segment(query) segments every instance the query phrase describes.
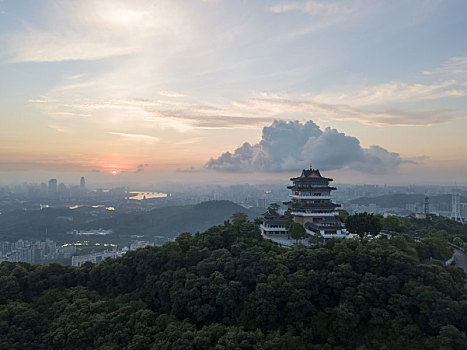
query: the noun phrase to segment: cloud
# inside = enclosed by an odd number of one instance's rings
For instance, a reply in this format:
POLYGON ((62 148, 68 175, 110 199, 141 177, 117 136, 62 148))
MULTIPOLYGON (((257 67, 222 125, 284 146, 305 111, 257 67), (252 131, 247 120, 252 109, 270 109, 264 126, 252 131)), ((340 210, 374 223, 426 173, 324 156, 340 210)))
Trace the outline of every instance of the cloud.
POLYGON ((206 169, 230 172, 272 172, 295 171, 302 168, 307 168, 311 161, 315 167, 324 170, 350 169, 366 173, 383 174, 394 170, 404 161, 399 154, 390 152, 380 146, 372 146, 368 148, 362 148, 358 139, 339 132, 335 129, 327 128, 323 131, 312 121, 301 123, 297 121, 288 121, 275 120, 271 126, 263 128, 261 141, 253 145, 245 143, 233 152, 226 152, 217 158, 213 158, 204 165, 206 169))
POLYGON ((351 6, 348 5, 351 3, 355 3, 355 1, 340 2, 328 1, 321 1, 310 0, 303 2, 287 2, 274 5, 269 7, 269 11, 276 13, 284 13, 294 11, 299 11, 307 14, 311 16, 324 15, 333 15, 344 12, 348 13, 353 12, 351 6))
POLYGON ((304 1, 283 2, 267 7, 267 11, 278 14, 283 14, 291 12, 298 12, 308 16, 312 17, 312 21, 306 21, 307 24, 291 32, 291 36, 294 37, 312 33, 326 28, 342 24, 350 20, 361 21, 361 18, 371 13, 370 8, 374 7, 375 3, 362 0, 332 1, 324 1, 308 0, 304 1))
POLYGON ((444 74, 449 76, 453 76, 464 80, 467 78, 467 56, 461 56, 459 57, 453 57, 443 64, 441 68, 437 69, 435 72, 439 74, 444 74))
POLYGON ((71 60, 95 60, 112 57, 138 54, 146 51, 151 47, 165 46, 169 42, 173 45, 179 44, 190 37, 190 21, 182 9, 168 1, 160 1, 156 3, 149 0, 136 0, 131 2, 118 0, 84 0, 79 2, 65 2, 61 3, 47 2, 47 9, 40 18, 40 25, 33 21, 24 23, 23 32, 8 37, 8 44, 5 51, 12 62, 55 62, 71 60))
POLYGON ((176 172, 183 173, 194 173, 202 171, 203 169, 191 166, 192 167, 184 168, 176 168, 176 172))
POLYGON ((89 117, 92 115, 88 114, 79 113, 67 112, 51 112, 50 115, 56 115, 68 117, 68 116, 73 117, 89 117))
POLYGON ((176 143, 178 145, 184 145, 197 143, 203 140, 205 138, 199 137, 194 137, 196 138, 191 138, 185 139, 176 143))
POLYGON ((139 134, 134 134, 115 132, 107 132, 107 134, 109 134, 119 136, 127 140, 146 143, 151 144, 159 141, 159 138, 157 137, 147 135, 139 134))
POLYGON ((161 91, 158 93, 162 96, 171 97, 183 97, 186 95, 177 92, 169 91, 161 91))
MULTIPOLYGON (((105 128, 110 124, 125 128, 129 121, 143 130, 147 130, 153 127, 173 129, 183 133, 190 132, 194 129, 259 128, 279 118, 284 119, 290 116, 303 115, 315 120, 351 120, 365 125, 378 126, 396 125, 401 126, 427 126, 446 122, 460 116, 453 110, 445 109, 407 110, 386 106, 410 96, 414 99, 428 99, 443 95, 457 96, 465 94, 465 86, 454 94, 455 89, 447 88, 452 83, 447 82, 432 86, 417 84, 383 84, 378 87, 371 87, 353 91, 315 95, 309 94, 257 93, 254 97, 217 103, 194 103, 182 100, 128 98, 96 99, 88 98, 76 99, 67 103, 58 103, 56 99, 37 104, 49 116, 83 116, 82 122, 92 123, 94 128, 105 128)), ((158 141, 151 136, 137 134, 113 133, 117 135, 148 143, 158 141)), ((196 137, 180 142, 193 143, 197 141, 196 137)))
POLYGON ((49 124, 48 127, 58 132, 63 133, 71 133, 71 131, 70 129, 65 127, 52 124, 49 124))
MULTIPOLYGON (((421 111, 411 111, 394 108, 361 108, 346 104, 317 102, 317 100, 332 102, 332 95, 313 96, 309 94, 296 95, 261 93, 256 97, 229 101, 222 104, 200 104, 177 101, 139 99, 108 99, 90 100, 86 99, 63 105, 41 103, 46 113, 50 115, 68 115, 93 116, 87 120, 93 123, 100 124, 104 127, 110 123, 126 125, 129 119, 134 124, 146 128, 156 125, 159 127, 172 128, 180 132, 188 132, 194 129, 247 128, 258 128, 280 117, 299 114, 306 115, 314 119, 318 118, 330 120, 349 120, 358 122, 365 125, 380 126, 394 125, 403 126, 425 126, 447 122, 456 117, 452 110, 446 109, 436 109, 421 111)), ((151 136, 136 134, 112 133, 119 136, 148 141, 158 141, 151 136)), ((360 102, 368 101, 378 98, 365 94, 360 94, 360 102)), ((342 97, 343 101, 350 102, 352 95, 342 97)), ((199 140, 195 138, 185 142, 196 142, 199 140)))
POLYGON ((355 106, 361 106, 392 103, 404 101, 423 100, 430 100, 448 97, 456 97, 467 96, 467 90, 463 89, 461 85, 455 80, 448 80, 435 84, 421 84, 419 83, 411 84, 403 82, 392 82, 365 87, 354 87, 350 88, 346 91, 341 91, 330 93, 326 93, 315 96, 315 101, 323 103, 346 104, 351 104, 355 106))
POLYGON ((138 164, 136 169, 135 172, 136 173, 138 173, 144 171, 145 168, 149 166, 149 164, 138 164))
POLYGON ((45 103, 50 102, 45 98, 41 99, 30 99, 26 101, 29 103, 45 103))

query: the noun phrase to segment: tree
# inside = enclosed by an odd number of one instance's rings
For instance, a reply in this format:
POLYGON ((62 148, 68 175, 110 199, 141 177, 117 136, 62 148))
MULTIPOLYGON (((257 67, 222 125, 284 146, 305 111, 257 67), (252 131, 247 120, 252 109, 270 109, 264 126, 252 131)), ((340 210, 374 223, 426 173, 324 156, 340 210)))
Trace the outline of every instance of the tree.
POLYGON ((363 213, 359 213, 349 216, 346 221, 346 226, 349 231, 357 234, 362 238, 369 236, 374 236, 378 234, 381 230, 381 224, 379 219, 375 215, 365 212, 363 213))
POLYGON ((284 216, 286 220, 285 226, 287 230, 288 230, 290 226, 291 226, 294 221, 293 220, 293 216, 289 210, 287 210, 286 212, 285 210, 284 216))
POLYGON ((338 209, 338 215, 339 219, 343 222, 346 222, 347 218, 351 215, 345 210, 340 209, 339 211, 338 209))
POLYGON ((245 213, 237 212, 238 213, 234 213, 231 218, 232 218, 232 222, 233 226, 238 227, 247 222, 248 222, 248 218, 246 214, 245 213))
POLYGON ((389 216, 381 220, 382 228, 383 230, 394 232, 401 233, 405 231, 405 228, 401 219, 395 216, 389 216))
MULTIPOLYGON (((448 242, 451 233, 434 229, 418 243, 400 234, 391 239, 359 240, 328 240, 326 244, 313 247, 298 246, 291 249, 281 247, 274 242, 260 238, 258 228, 241 214, 234 217, 235 224, 216 225, 203 233, 185 234, 161 247, 149 247, 128 252, 122 257, 99 264, 88 264, 80 267, 34 266, 23 263, 4 262, 0 264, 0 349, 159 349, 163 350, 242 349, 418 349, 467 349, 467 292, 464 287, 464 274, 459 268, 438 264, 426 264, 413 257, 410 250, 423 246, 433 251, 448 242)), ((296 240, 305 232, 301 224, 291 223, 291 233, 296 240)))
POLYGON ((275 203, 271 203, 267 209, 268 213, 273 216, 279 216, 278 211, 280 207, 279 204, 275 203))
POLYGON ((299 239, 300 240, 306 238, 306 233, 305 228, 300 224, 295 222, 290 225, 288 230, 291 237, 292 238, 296 240, 297 243, 299 239))

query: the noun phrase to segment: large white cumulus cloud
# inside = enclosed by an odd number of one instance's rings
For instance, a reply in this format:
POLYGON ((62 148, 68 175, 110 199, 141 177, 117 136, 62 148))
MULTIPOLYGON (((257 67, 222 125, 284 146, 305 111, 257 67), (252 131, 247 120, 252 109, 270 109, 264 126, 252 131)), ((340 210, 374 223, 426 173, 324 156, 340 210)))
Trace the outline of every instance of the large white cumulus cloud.
POLYGON ((213 158, 205 164, 205 168, 210 169, 229 172, 272 172, 295 171, 309 166, 311 161, 314 168, 325 170, 334 170, 347 168, 367 173, 381 174, 396 169, 403 160, 398 153, 390 152, 380 146, 372 146, 368 148, 362 148, 358 139, 339 132, 335 129, 327 128, 323 131, 312 120, 305 123, 297 121, 287 121, 275 120, 271 126, 264 127, 261 141, 253 145, 245 143, 233 152, 226 152, 217 158, 213 158))

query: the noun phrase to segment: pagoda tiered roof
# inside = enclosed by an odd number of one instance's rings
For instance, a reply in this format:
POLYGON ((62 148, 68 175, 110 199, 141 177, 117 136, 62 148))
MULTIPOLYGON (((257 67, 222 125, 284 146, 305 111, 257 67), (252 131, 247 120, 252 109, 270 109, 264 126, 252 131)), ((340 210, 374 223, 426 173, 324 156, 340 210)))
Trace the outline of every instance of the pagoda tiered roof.
POLYGON ((284 225, 286 221, 285 217, 281 216, 275 216, 268 213, 270 212, 267 212, 263 214, 264 220, 263 219, 264 224, 271 225, 284 225))
POLYGON ((294 191, 300 191, 313 189, 311 190, 336 190, 336 187, 327 186, 311 187, 299 187, 295 185, 290 185, 292 186, 287 186, 288 189, 290 189, 294 191))
POLYGON ((325 181, 333 181, 333 179, 324 177, 321 175, 318 169, 310 169, 308 170, 304 169, 299 177, 291 178, 290 180, 295 182, 296 181, 311 180, 315 180, 317 179, 325 181))

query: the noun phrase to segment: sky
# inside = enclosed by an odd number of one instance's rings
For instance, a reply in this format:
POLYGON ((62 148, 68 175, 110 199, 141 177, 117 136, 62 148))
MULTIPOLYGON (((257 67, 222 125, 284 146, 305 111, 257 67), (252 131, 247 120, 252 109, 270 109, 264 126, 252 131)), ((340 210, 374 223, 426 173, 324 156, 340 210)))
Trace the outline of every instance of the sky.
POLYGON ((467 183, 467 2, 463 0, 412 0, 281 1, 213 0, 162 1, 74 0, 66 1, 0 0, 0 184, 15 181, 45 181, 49 176, 78 182, 81 175, 90 180, 137 184, 165 181, 263 182, 284 180, 310 166, 321 169, 341 183, 411 183, 442 184, 467 183))

